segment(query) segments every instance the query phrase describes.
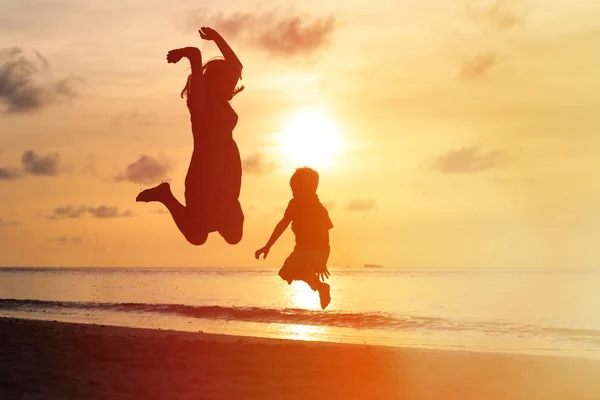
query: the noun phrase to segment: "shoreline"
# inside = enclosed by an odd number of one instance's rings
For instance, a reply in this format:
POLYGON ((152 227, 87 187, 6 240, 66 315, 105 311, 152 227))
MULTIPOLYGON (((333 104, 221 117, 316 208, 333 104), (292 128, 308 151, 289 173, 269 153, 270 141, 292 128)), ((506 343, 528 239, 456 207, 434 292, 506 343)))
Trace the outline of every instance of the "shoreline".
POLYGON ((556 356, 538 356, 447 350, 438 350, 247 337, 226 335, 7 318, 0 319, 0 398, 57 398, 174 398, 307 399, 336 398, 359 399, 545 399, 590 399, 600 393, 600 361, 556 356))
POLYGON ((479 350, 468 348, 438 348, 434 346, 420 345, 389 345, 377 343, 369 343, 341 342, 313 339, 309 340, 305 339, 281 338, 208 332, 171 329, 141 327, 121 325, 101 324, 95 323, 62 321, 58 320, 0 316, 0 328, 5 321, 48 324, 58 324, 63 326, 67 329, 84 328, 90 332, 98 330, 102 333, 108 333, 112 336, 129 336, 134 335, 141 338, 158 338, 177 337, 181 339, 206 341, 229 344, 234 343, 269 345, 283 345, 296 343, 309 347, 349 347, 362 349, 370 347, 396 352, 403 351, 410 351, 441 352, 495 356, 501 355, 515 357, 538 357, 571 360, 583 360, 600 363, 600 359, 591 357, 583 357, 572 355, 537 354, 527 353, 519 353, 510 351, 485 349, 479 350))

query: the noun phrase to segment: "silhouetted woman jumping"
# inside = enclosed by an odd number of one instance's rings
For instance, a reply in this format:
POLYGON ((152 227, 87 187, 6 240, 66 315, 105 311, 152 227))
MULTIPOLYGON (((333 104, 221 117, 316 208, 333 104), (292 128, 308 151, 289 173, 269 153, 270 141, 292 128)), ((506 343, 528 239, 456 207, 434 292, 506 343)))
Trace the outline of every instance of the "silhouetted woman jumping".
POLYGON ((232 136, 233 130, 239 118, 228 102, 245 87, 236 88, 236 84, 241 77, 242 64, 224 39, 214 29, 203 27, 199 32, 202 39, 215 41, 225 59, 213 59, 203 65, 201 51, 197 48, 189 47, 168 51, 167 58, 168 63, 178 63, 183 57, 188 58, 191 64, 191 71, 181 95, 187 97, 187 104, 190 114, 194 144, 194 148, 185 182, 185 207, 173 196, 169 183, 164 182, 151 189, 145 190, 138 195, 136 201, 145 202, 158 201, 166 206, 180 231, 191 244, 196 245, 204 244, 209 233, 218 231, 228 244, 236 244, 242 239, 244 218, 239 199, 242 170, 239 150, 232 136))

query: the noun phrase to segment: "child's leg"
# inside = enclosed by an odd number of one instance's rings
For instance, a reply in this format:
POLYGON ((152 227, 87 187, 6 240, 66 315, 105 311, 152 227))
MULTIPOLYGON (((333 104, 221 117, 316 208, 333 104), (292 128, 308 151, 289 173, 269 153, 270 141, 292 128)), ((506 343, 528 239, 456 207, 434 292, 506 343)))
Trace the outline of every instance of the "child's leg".
POLYGON ((326 283, 319 280, 316 274, 312 274, 300 280, 306 282, 310 286, 313 291, 318 291, 321 305, 322 309, 325 309, 329 304, 331 300, 330 291, 330 286, 326 283))
POLYGON ((278 275, 290 285, 294 280, 298 279, 298 273, 299 265, 301 261, 301 258, 295 250, 287 258, 284 263, 281 269, 279 270, 278 275))
POLYGON ((165 205, 169 211, 174 221, 181 232, 190 243, 194 245, 201 245, 205 243, 208 235, 208 232, 200 226, 188 208, 181 204, 173 195, 171 191, 170 186, 166 181, 155 187, 143 191, 137 196, 136 201, 141 202, 159 202, 165 205))
POLYGON ((306 282, 313 291, 318 291, 321 286, 324 282, 319 281, 316 274, 307 274, 307 275, 297 280, 300 280, 306 282))
POLYGON ((324 309, 330 304, 331 300, 330 287, 327 283, 321 282, 321 284, 318 290, 319 292, 320 302, 322 309, 324 309))

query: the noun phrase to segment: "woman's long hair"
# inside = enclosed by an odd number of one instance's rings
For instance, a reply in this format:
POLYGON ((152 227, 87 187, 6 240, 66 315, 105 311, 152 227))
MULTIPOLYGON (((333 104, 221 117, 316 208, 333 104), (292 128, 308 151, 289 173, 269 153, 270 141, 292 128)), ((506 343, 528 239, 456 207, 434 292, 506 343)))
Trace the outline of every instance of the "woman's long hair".
MULTIPOLYGON (((206 88, 210 95, 222 97, 226 100, 229 101, 236 95, 245 89, 243 85, 236 88, 236 85, 241 76, 235 67, 233 67, 227 60, 220 58, 213 58, 205 63, 202 68, 202 72, 206 80, 205 82, 206 88)), ((189 97, 191 91, 193 75, 191 73, 187 79, 186 84, 181 93, 181 97, 189 97)))

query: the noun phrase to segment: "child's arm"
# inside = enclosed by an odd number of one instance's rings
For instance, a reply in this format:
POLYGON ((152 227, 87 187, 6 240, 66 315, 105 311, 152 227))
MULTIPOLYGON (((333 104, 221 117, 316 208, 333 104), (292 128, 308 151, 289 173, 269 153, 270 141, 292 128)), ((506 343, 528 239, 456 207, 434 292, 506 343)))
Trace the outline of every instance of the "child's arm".
POLYGON ((264 247, 260 249, 255 252, 255 259, 259 259, 261 254, 264 254, 263 259, 266 258, 272 246, 278 239, 281 235, 288 227, 291 221, 288 217, 284 216, 284 218, 278 223, 274 229, 272 234, 267 243, 264 247))

